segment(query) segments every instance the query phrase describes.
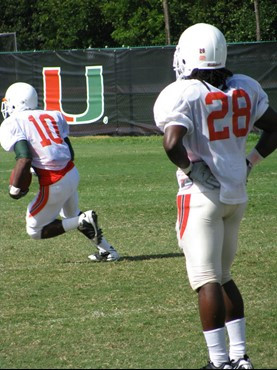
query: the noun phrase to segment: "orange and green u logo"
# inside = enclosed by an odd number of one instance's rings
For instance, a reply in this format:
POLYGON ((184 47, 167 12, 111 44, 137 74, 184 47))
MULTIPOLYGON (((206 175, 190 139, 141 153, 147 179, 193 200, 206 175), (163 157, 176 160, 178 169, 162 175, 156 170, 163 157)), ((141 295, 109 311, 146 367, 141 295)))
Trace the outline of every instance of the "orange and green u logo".
POLYGON ((94 122, 100 119, 104 112, 104 95, 102 66, 86 66, 86 74, 87 106, 86 110, 80 114, 68 114, 63 111, 62 104, 61 78, 60 73, 60 67, 47 67, 43 68, 44 96, 44 109, 49 110, 57 110, 62 112, 69 124, 86 124, 94 122))

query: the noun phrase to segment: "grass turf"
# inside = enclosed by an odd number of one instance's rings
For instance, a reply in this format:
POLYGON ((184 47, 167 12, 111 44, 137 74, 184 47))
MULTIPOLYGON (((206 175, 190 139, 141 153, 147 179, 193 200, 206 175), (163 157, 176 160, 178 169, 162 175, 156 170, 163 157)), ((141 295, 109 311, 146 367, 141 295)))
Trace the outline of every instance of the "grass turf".
MULTIPOLYGON (((174 166, 169 162, 162 148, 162 136, 147 137, 102 137, 72 138, 81 179, 79 194, 81 210, 96 209, 105 236, 121 254, 122 258, 120 262, 93 264, 86 258, 93 250, 91 244, 79 233, 72 231, 57 238, 40 241, 30 240, 25 232, 25 211, 27 203, 36 192, 37 185, 34 177, 29 195, 18 201, 10 199, 7 192, 9 174, 14 165, 14 156, 1 150, 0 182, 1 222, 0 303, 0 368, 81 368, 114 369, 201 368, 207 360, 207 352, 198 315, 197 296, 191 290, 187 280, 183 257, 177 246, 175 231, 176 210, 175 199, 177 189, 174 166)), ((239 249, 233 268, 233 275, 244 296, 247 322, 248 353, 256 368, 277 368, 276 339, 276 309, 277 271, 276 267, 277 195, 276 189, 277 169, 277 155, 273 154, 254 169, 248 182, 249 204, 241 226, 239 249)), ((254 134, 249 140, 249 148, 253 147, 257 138, 254 134)))

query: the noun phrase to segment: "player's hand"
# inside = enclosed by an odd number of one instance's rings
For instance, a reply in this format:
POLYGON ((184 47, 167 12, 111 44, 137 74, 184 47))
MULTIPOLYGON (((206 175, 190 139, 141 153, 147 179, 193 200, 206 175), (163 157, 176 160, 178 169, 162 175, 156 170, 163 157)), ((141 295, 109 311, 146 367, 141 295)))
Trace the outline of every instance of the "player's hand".
POLYGON ((252 163, 247 159, 246 158, 247 170, 247 179, 253 167, 252 163))
POLYGON ((34 176, 38 177, 38 176, 34 169, 32 168, 34 167, 30 167, 30 174, 31 172, 32 176, 34 176))
POLYGON ((17 200, 25 196, 29 191, 29 189, 28 189, 25 191, 21 191, 21 189, 17 188, 14 187, 10 185, 9 188, 9 193, 10 197, 17 200))
POLYGON ((188 175, 192 180, 200 182, 203 185, 208 188, 212 190, 220 187, 220 183, 218 181, 212 173, 210 169, 205 162, 201 161, 200 162, 196 162, 192 164, 192 168, 188 175))

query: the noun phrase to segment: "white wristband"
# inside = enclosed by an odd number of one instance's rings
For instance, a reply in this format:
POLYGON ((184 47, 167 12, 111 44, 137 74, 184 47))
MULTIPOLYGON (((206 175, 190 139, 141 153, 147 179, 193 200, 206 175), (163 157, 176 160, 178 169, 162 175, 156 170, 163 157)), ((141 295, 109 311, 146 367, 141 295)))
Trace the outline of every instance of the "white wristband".
POLYGON ((261 154, 255 149, 257 148, 253 148, 253 150, 248 154, 246 158, 247 158, 247 159, 253 166, 260 162, 260 161, 264 159, 263 155, 262 157, 261 154))
POLYGON ((186 175, 191 171, 192 167, 192 163, 190 162, 189 166, 185 168, 181 168, 181 169, 186 175))
POLYGON ((12 195, 18 195, 21 191, 21 189, 13 186, 12 184, 9 189, 9 193, 12 195))

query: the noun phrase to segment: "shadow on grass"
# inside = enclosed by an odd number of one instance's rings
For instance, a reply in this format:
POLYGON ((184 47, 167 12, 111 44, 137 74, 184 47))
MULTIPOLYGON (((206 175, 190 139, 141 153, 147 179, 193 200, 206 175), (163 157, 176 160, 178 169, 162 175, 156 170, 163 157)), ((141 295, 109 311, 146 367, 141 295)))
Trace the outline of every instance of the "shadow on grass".
MULTIPOLYGON (((158 254, 148 255, 128 256, 121 256, 119 261, 113 262, 115 263, 119 263, 123 261, 140 261, 149 260, 158 259, 175 258, 184 257, 184 254, 182 253, 168 253, 166 254, 158 254)), ((78 264, 86 264, 90 263, 94 264, 96 262, 86 261, 70 261, 66 260, 61 263, 78 264)), ((101 263, 105 263, 107 262, 103 262, 101 263)))
POLYGON ((135 261, 148 260, 156 259, 173 258, 184 257, 183 253, 168 253, 166 254, 159 254, 147 255, 129 256, 122 256, 119 261, 135 261))

